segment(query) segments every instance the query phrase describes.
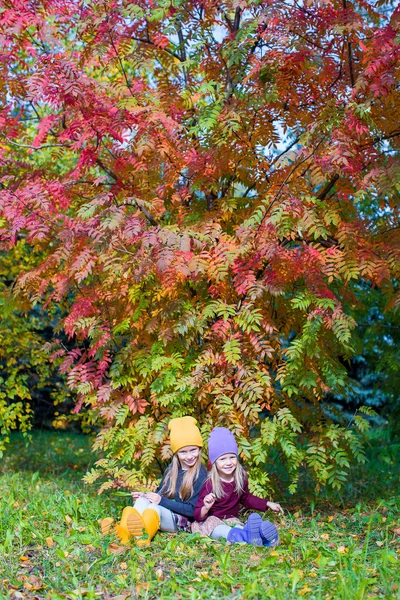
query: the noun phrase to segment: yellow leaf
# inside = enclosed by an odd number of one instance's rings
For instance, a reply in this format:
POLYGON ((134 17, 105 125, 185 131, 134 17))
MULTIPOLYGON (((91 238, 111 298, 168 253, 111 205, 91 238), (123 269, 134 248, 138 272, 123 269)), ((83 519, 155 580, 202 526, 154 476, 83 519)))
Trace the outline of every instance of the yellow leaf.
POLYGON ((324 540, 328 540, 330 538, 329 534, 325 533, 323 534, 321 534, 321 538, 324 540))
POLYGON ((54 544, 54 542, 52 538, 50 537, 45 538, 46 544, 48 548, 52 548, 54 544))
POLYGON ((337 548, 337 551, 342 554, 348 553, 348 548, 342 545, 337 548))
POLYGON ((332 523, 332 521, 334 517, 333 516, 329 516, 327 520, 329 524, 331 521, 332 523))
POLYGON ((127 563, 124 562, 120 564, 120 569, 122 570, 126 570, 128 567, 127 563))
POLYGON ((19 557, 19 560, 22 562, 26 562, 30 560, 29 557, 28 557, 24 555, 23 555, 19 557))
POLYGON ((301 596, 302 596, 311 591, 312 591, 310 587, 307 585, 306 584, 303 588, 298 591, 298 595, 301 596))
POLYGON ((65 515, 65 520, 68 524, 72 522, 72 520, 70 516, 69 515, 65 515))

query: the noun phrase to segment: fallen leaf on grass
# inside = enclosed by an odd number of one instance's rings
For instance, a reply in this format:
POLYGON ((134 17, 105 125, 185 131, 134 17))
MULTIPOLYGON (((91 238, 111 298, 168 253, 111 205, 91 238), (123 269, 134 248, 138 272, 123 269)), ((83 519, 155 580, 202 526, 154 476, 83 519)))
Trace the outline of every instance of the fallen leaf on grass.
POLYGON ((126 547, 120 545, 115 542, 112 542, 108 547, 109 552, 113 554, 119 555, 124 553, 126 551, 126 547))
POLYGON ((78 598, 83 597, 87 595, 89 590, 86 588, 77 588, 72 591, 71 594, 78 597, 78 598))
POLYGON ((325 533, 323 534, 321 534, 321 539, 326 540, 328 540, 330 538, 329 534, 325 533))
POLYGON ((157 568, 155 572, 156 577, 158 580, 162 580, 164 578, 164 574, 162 569, 161 568, 157 568))
POLYGON ((26 587, 26 589, 35 590, 39 590, 43 588, 43 584, 42 580, 38 577, 34 575, 29 576, 29 580, 25 582, 24 587, 26 587))
POLYGON ((345 554, 349 552, 348 548, 342 545, 337 548, 338 553, 345 554))
POLYGON ((400 528, 395 528, 397 529, 393 529, 393 533, 397 534, 395 535, 400 535, 400 528))
POLYGON ((127 570, 128 566, 127 563, 124 562, 119 565, 119 566, 121 570, 127 570))
POLYGON ((52 538, 51 537, 47 537, 45 540, 46 544, 48 548, 52 548, 54 544, 54 542, 52 538))
POLYGON ((313 590, 306 584, 303 588, 298 591, 298 595, 301 596, 302 596, 311 591, 313 590))
POLYGON ((29 557, 28 557, 24 555, 23 555, 19 557, 19 560, 22 562, 28 562, 30 561, 29 557))
POLYGON ((376 545, 379 547, 382 547, 384 544, 384 542, 380 541, 376 541, 376 545))
POLYGON ((327 520, 328 523, 333 522, 331 521, 335 518, 333 516, 329 516, 327 520))

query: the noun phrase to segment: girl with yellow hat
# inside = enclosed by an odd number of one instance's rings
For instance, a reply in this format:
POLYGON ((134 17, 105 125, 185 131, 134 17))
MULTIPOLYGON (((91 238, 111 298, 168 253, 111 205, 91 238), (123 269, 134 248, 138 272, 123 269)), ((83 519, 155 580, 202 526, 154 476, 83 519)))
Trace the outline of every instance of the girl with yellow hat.
POLYGON ((157 530, 175 532, 179 530, 190 530, 190 524, 193 520, 194 508, 201 488, 207 477, 207 472, 201 461, 202 438, 195 418, 188 416, 173 419, 169 422, 170 440, 171 449, 174 454, 171 463, 166 470, 156 492, 132 492, 135 503, 133 507, 126 507, 123 511, 120 523, 115 525, 110 517, 101 521, 101 529, 104 534, 108 534, 113 526, 122 543, 127 543, 134 538, 139 546, 149 545, 157 530))

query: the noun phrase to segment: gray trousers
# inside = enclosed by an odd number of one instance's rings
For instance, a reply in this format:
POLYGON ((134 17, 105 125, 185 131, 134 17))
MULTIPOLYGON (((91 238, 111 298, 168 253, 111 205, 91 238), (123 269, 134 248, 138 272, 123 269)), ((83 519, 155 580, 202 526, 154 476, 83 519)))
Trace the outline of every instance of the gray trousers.
POLYGON ((212 532, 210 535, 211 538, 216 539, 227 538, 228 535, 232 528, 234 527, 238 529, 243 529, 243 525, 237 524, 233 525, 235 526, 230 526, 226 524, 221 524, 223 525, 218 525, 212 532))
POLYGON ((157 504, 155 504, 144 498, 138 498, 135 502, 134 507, 141 515, 145 509, 150 508, 156 511, 160 518, 160 530, 166 532, 177 532, 177 527, 173 516, 173 512, 157 504))

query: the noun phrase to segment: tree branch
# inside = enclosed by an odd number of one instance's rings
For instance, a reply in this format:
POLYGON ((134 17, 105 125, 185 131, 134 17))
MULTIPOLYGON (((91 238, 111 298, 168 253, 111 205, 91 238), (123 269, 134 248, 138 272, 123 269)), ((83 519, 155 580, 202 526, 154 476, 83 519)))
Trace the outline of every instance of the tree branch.
POLYGON ((134 97, 131 86, 128 79, 122 60, 115 46, 114 41, 112 37, 111 31, 109 31, 109 35, 112 47, 114 51, 120 65, 121 70, 126 83, 126 85, 132 97, 134 97))
POLYGON ((181 61, 181 57, 177 54, 171 51, 166 48, 161 48, 155 45, 155 44, 149 37, 148 39, 144 38, 139 38, 135 36, 132 36, 131 40, 132 39, 135 41, 148 44, 153 46, 161 50, 165 51, 165 52, 181 61))
POLYGON ((294 168, 290 171, 285 179, 282 183, 277 193, 273 199, 268 206, 258 226, 257 231, 259 231, 266 217, 273 205, 277 200, 281 194, 284 186, 285 186, 290 178, 297 169, 305 162, 314 155, 317 150, 324 140, 326 136, 323 136, 311 153, 307 155, 307 156, 294 166, 294 168))
POLYGON ((17 143, 10 139, 3 133, 2 135, 7 141, 9 143, 17 147, 35 150, 35 151, 47 148, 59 147, 70 148, 70 146, 66 144, 61 144, 57 143, 51 144, 47 144, 41 145, 36 147, 32 145, 24 144, 17 143))
POLYGON ((367 147, 375 145, 377 143, 400 136, 400 130, 397 130, 392 133, 387 135, 382 136, 378 136, 369 142, 359 147, 361 149, 367 148, 367 147))
MULTIPOLYGON (((146 218, 152 226, 157 226, 157 222, 154 218, 142 204, 142 202, 140 199, 132 198, 133 201, 136 207, 144 214, 146 218)), ((120 181, 119 177, 110 169, 102 162, 100 158, 96 158, 96 164, 102 168, 110 177, 116 181, 120 181)))
POLYGON ((318 199, 321 200, 325 199, 326 197, 334 186, 336 182, 339 178, 339 174, 335 174, 332 178, 326 185, 323 189, 317 196, 318 199))

